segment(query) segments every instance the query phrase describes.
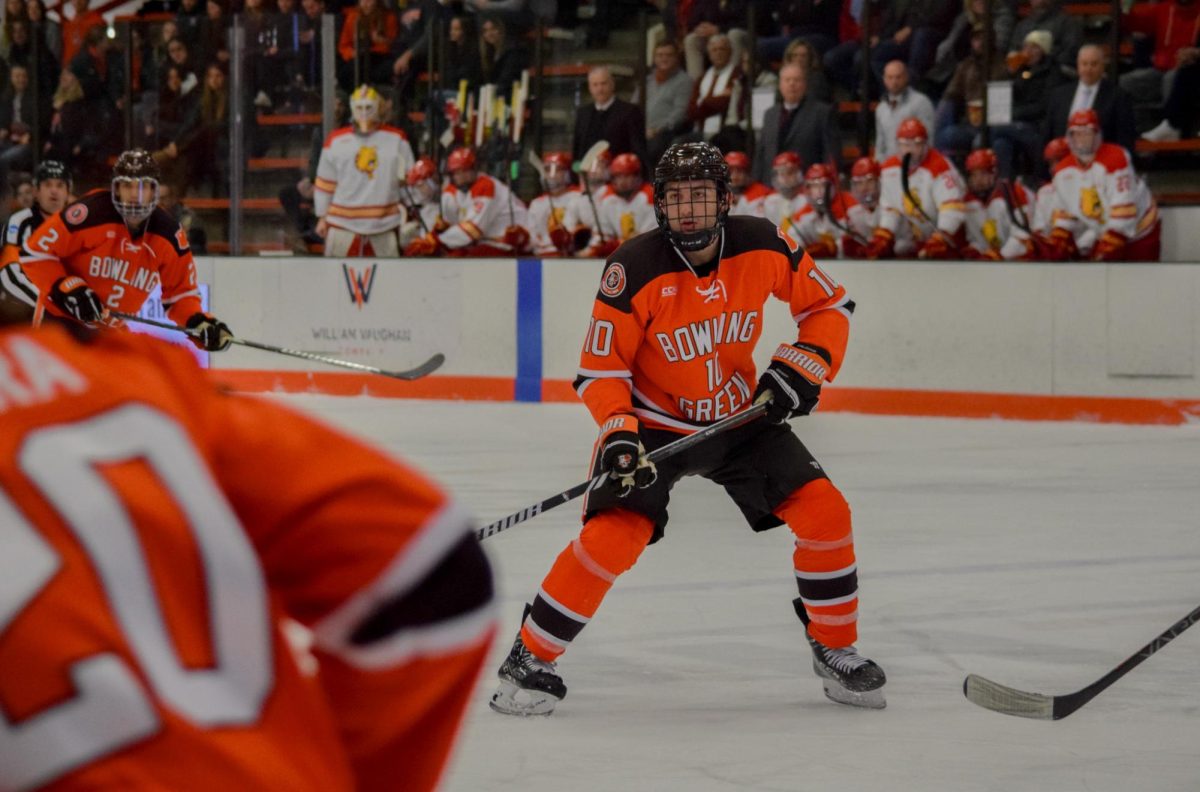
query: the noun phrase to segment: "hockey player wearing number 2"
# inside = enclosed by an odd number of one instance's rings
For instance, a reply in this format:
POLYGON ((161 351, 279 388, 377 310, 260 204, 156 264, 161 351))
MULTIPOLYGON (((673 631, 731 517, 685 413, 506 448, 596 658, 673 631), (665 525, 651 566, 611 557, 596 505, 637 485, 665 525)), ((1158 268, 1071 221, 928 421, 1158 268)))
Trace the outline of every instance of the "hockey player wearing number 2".
POLYGON ((827 475, 786 422, 815 409, 823 382, 834 379, 843 359, 853 305, 846 292, 766 218, 728 216, 731 198, 727 166, 718 150, 705 142, 672 145, 655 169, 654 198, 658 228, 625 242, 609 257, 596 298, 575 387, 601 428, 591 461, 593 475, 608 474, 607 482, 585 495, 583 530, 559 555, 527 610, 520 630, 499 672, 500 683, 491 708, 509 715, 549 715, 568 690, 555 663, 594 615, 617 578, 633 566, 645 547, 664 537, 672 486, 685 475, 699 475, 725 488, 756 532, 786 523, 795 535, 794 568, 800 596, 793 603, 813 655, 813 666, 831 700, 858 706, 883 708, 885 675, 877 664, 857 653, 857 573, 849 506, 827 475), (752 353, 761 334, 764 302, 772 295, 787 303, 798 324, 797 336, 781 343, 756 385, 752 353), (646 456, 650 451, 765 400, 767 415, 654 464, 646 456))

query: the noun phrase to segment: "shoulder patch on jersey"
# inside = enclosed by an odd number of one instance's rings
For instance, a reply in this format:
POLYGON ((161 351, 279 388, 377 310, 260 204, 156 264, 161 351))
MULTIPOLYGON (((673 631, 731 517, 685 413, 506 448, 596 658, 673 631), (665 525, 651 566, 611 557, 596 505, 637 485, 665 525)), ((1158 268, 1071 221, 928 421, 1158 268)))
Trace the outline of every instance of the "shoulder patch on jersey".
POLYGON ((625 289, 627 280, 624 268, 619 262, 612 262, 606 269, 601 282, 601 291, 606 297, 614 298, 621 294, 625 289))
POLYGON ((87 219, 89 213, 87 205, 81 202, 70 205, 65 211, 63 215, 66 222, 71 225, 79 225, 87 219))

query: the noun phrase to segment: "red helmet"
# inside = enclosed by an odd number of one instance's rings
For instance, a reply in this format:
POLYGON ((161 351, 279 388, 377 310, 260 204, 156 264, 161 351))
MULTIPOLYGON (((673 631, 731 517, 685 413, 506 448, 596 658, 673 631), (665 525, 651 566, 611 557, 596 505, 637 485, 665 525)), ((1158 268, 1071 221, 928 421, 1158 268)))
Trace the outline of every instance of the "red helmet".
POLYGON ((772 163, 772 168, 777 168, 783 166, 790 166, 798 169, 802 169, 803 163, 799 155, 793 151, 785 151, 778 154, 774 159, 772 163))
POLYGON ((836 174, 833 168, 829 165, 825 163, 816 163, 809 167, 805 174, 805 181, 810 182, 824 180, 833 182, 836 178, 836 174))
POLYGON ((630 153, 622 153, 614 158, 610 167, 610 171, 612 175, 641 175, 642 171, 642 165, 640 159, 636 154, 630 153))
POLYGON ((752 168, 750 159, 746 153, 741 151, 732 151, 725 154, 724 160, 729 168, 735 168, 748 171, 752 168))
POLYGON ((421 157, 411 166, 406 175, 406 183, 410 186, 414 186, 419 183, 428 179, 433 179, 437 178, 437 170, 436 163, 429 157, 421 157))
POLYGON ((911 117, 901 122, 897 128, 896 135, 897 140, 918 140, 923 141, 928 139, 928 133, 926 127, 921 121, 914 117, 911 117))
POLYGON ((1068 129, 1080 127, 1091 127, 1097 130, 1101 128, 1098 115, 1095 110, 1089 108, 1076 111, 1070 115, 1068 122, 1068 129))
POLYGON ((861 157, 853 163, 851 170, 851 179, 860 178, 873 177, 879 179, 881 172, 879 164, 873 159, 869 157, 861 157))
POLYGON ((1070 148, 1065 138, 1059 137, 1052 140, 1046 144, 1043 153, 1043 158, 1048 162, 1055 162, 1064 158, 1070 154, 1070 148))
POLYGON ((561 151, 547 152, 543 157, 543 165, 548 167, 552 165, 570 172, 573 163, 572 156, 569 152, 561 151))
POLYGON ((452 151, 449 155, 447 161, 447 172, 452 173, 461 171, 472 170, 476 168, 476 157, 475 153, 472 149, 465 147, 460 147, 452 151))
POLYGON ((979 171, 996 172, 998 165, 997 158, 993 150, 989 148, 985 148, 972 151, 966 160, 966 170, 969 172, 979 171))

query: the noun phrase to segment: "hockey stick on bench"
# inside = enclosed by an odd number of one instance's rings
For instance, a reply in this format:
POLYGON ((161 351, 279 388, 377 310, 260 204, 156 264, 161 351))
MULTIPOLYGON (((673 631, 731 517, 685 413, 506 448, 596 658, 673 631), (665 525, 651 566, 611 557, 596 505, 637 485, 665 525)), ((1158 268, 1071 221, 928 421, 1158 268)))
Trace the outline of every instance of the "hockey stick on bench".
MULTIPOLYGON (((564 503, 571 501, 593 488, 601 485, 608 477, 607 472, 590 479, 480 528, 477 533, 479 540, 485 539, 564 503)), ((750 422, 766 412, 768 403, 761 403, 678 439, 646 454, 649 461, 656 463, 694 446, 709 438, 750 422)))
MULTIPOLYGON (((304 351, 284 348, 239 338, 232 336, 231 343, 261 350, 305 359, 402 380, 415 380, 423 377, 438 369, 445 361, 443 353, 436 353, 422 364, 411 369, 394 371, 342 360, 304 351)), ((148 319, 122 312, 110 311, 110 315, 129 321, 168 330, 180 332, 190 336, 195 334, 186 328, 175 325, 148 319)))
POLYGON ((1034 719, 1059 720, 1070 715, 1200 620, 1200 607, 1198 607, 1095 682, 1076 692, 1063 695, 1049 695, 1023 691, 1000 684, 974 674, 968 675, 964 681, 964 695, 972 702, 984 708, 1005 714, 1034 719))

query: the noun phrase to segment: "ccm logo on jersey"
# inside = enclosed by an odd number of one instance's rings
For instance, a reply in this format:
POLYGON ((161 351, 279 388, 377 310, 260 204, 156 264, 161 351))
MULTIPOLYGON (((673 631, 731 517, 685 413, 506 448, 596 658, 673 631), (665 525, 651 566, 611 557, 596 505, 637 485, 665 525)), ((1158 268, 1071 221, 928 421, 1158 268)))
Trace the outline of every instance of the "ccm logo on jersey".
POLYGON ((601 286, 601 292, 608 297, 615 297, 622 293, 625 287, 626 282, 626 278, 623 266, 619 263, 613 262, 604 273, 601 286))

